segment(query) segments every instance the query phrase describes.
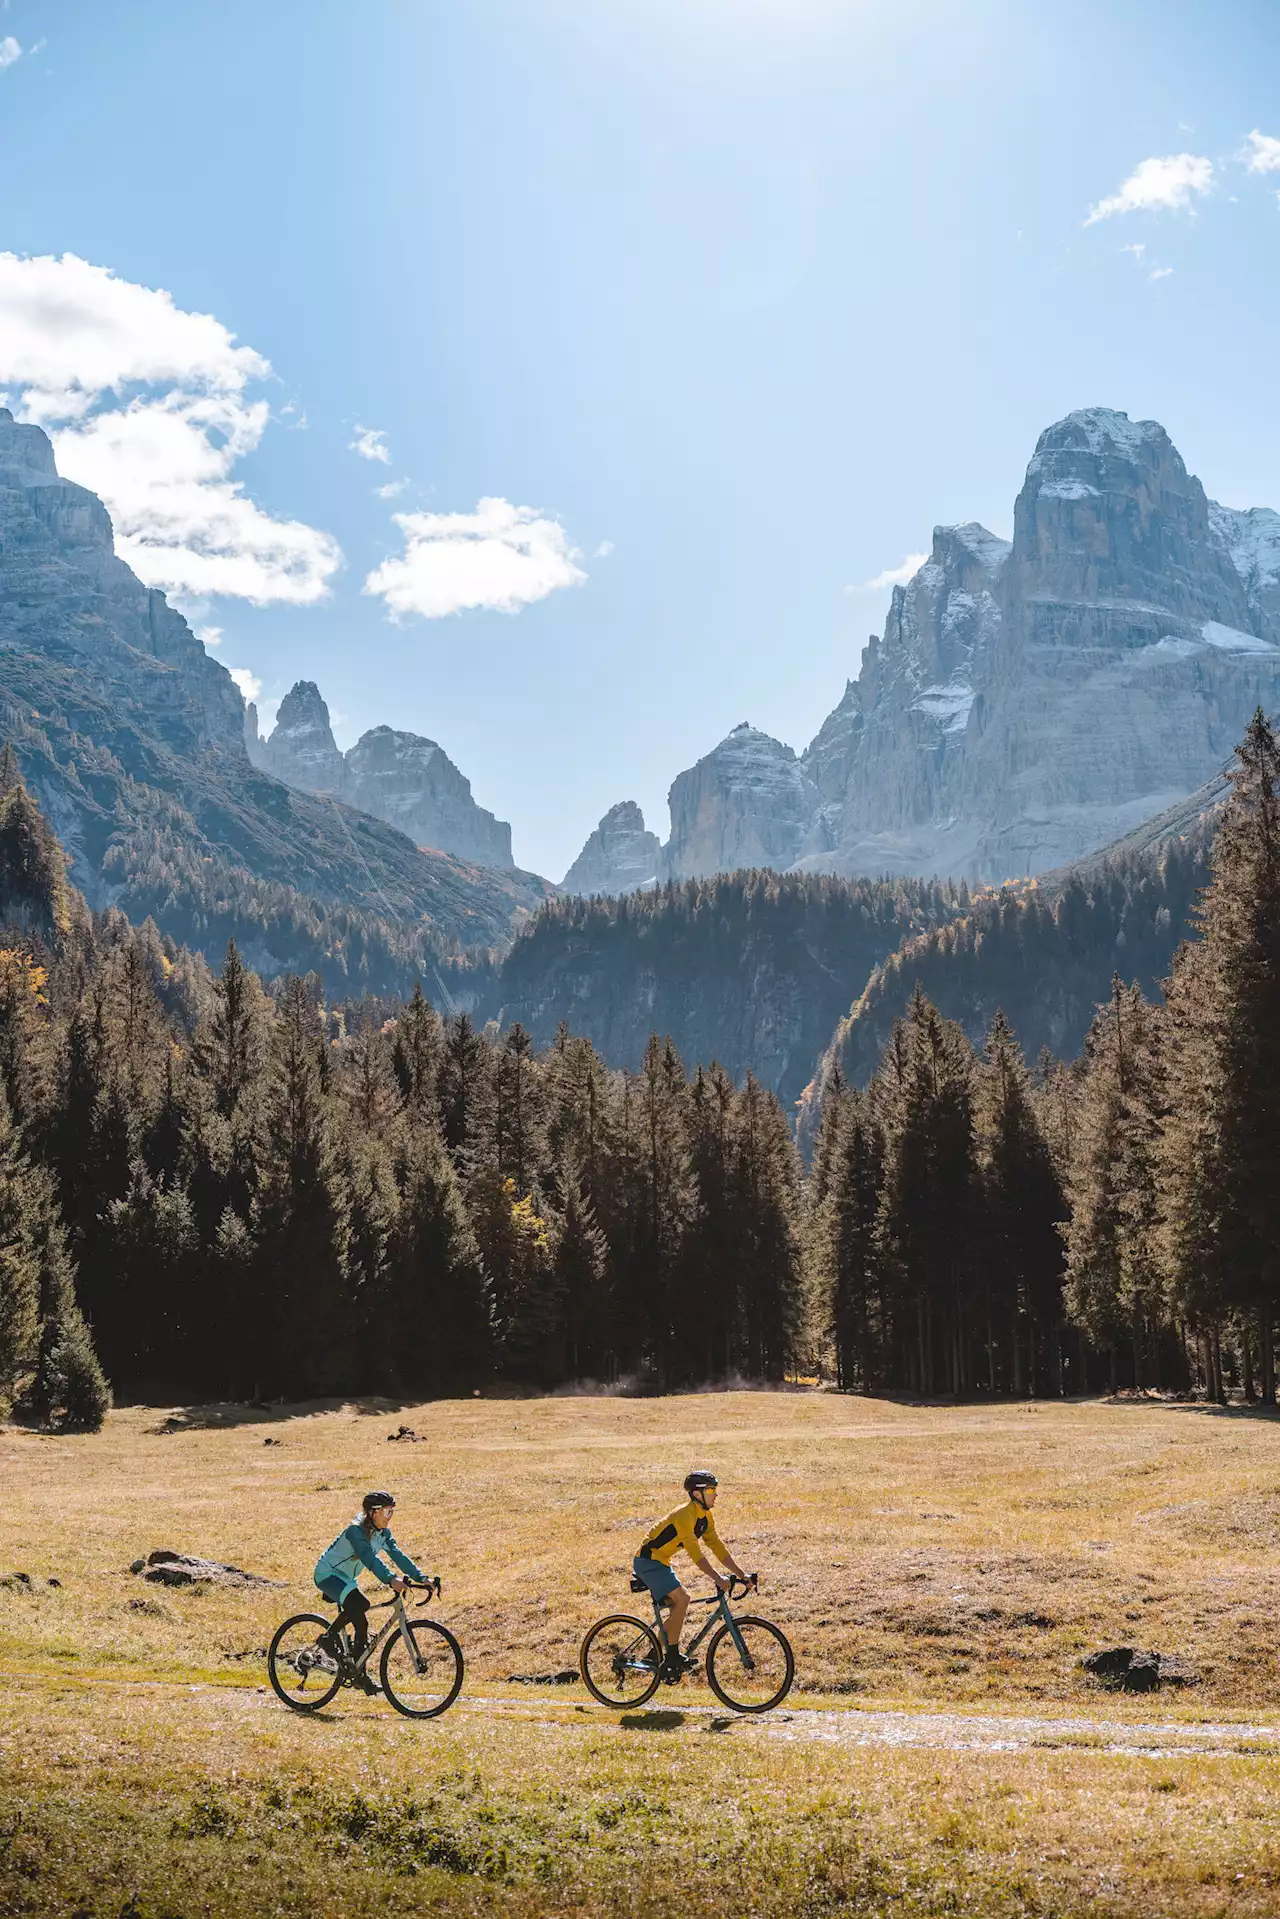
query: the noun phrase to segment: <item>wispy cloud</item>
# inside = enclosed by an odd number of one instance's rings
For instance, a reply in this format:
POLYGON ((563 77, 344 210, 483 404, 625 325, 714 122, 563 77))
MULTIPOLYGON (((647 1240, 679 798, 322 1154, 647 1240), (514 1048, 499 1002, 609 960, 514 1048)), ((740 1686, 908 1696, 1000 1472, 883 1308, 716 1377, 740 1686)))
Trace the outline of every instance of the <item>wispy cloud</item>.
POLYGON ((929 556, 926 552, 908 553, 897 566, 885 569, 873 578, 863 583, 862 591, 881 591, 895 585, 907 583, 927 560, 929 556))
POLYGON ((515 505, 501 498, 483 498, 472 513, 417 513, 392 516, 406 539, 403 553, 389 558, 367 576, 363 592, 383 598, 393 617, 442 618, 465 609, 487 609, 513 613, 559 589, 582 583, 586 577, 561 523, 537 509, 515 505))
POLYGON ((45 425, 53 436, 61 473, 100 494, 112 515, 118 551, 146 583, 192 600, 223 594, 257 603, 310 604, 325 597, 343 556, 331 536, 298 520, 277 519, 247 496, 233 469, 258 446, 270 418, 266 400, 249 398, 249 387, 270 377, 270 364, 211 315, 183 311, 168 292, 130 282, 72 255, 31 257, 0 252, 0 384, 15 388, 21 417, 45 425))
POLYGON ((1255 129, 1248 135, 1242 157, 1248 171, 1257 174, 1280 172, 1280 138, 1266 135, 1255 129))
POLYGON ((1124 245, 1120 248, 1121 252, 1133 256, 1136 262, 1141 262, 1142 258, 1146 251, 1146 244, 1139 242, 1124 245))
POLYGON ((1175 269, 1168 266, 1157 266, 1152 268, 1148 275, 1148 280, 1157 281, 1174 274, 1175 269))
POLYGON ((407 487, 410 482, 405 478, 401 478, 375 488, 376 496, 385 500, 389 500, 399 496, 407 487))
POLYGON ((22 49, 17 39, 10 35, 0 38, 0 70, 4 70, 13 65, 21 58, 22 49))
POLYGON ((356 436, 349 444, 349 449, 365 460, 390 464, 391 456, 386 440, 385 430, 363 428, 357 424, 355 431, 356 436))
POLYGON ((1098 202, 1090 211, 1084 223, 1086 227, 1111 217, 1137 211, 1194 211, 1193 196, 1203 196, 1211 191, 1214 181, 1214 164, 1208 157, 1184 153, 1144 159, 1114 194, 1098 202))

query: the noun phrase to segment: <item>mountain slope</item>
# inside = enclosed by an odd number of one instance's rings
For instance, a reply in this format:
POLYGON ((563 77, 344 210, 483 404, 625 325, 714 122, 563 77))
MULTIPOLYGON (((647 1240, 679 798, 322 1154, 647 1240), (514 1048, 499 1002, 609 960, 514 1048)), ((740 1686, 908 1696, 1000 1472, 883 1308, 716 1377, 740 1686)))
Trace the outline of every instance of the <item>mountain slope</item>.
POLYGON ((825 876, 785 876, 759 870, 682 883, 623 898, 561 898, 546 905, 519 936, 498 969, 482 1012, 527 1027, 539 1044, 550 1043, 561 1020, 592 1042, 611 1065, 638 1068, 650 1033, 669 1034, 685 1060, 717 1061, 736 1078, 750 1070, 787 1103, 799 1097, 834 1027, 876 963, 895 950, 905 936, 944 921, 965 908, 967 892, 930 882, 852 882, 825 876))
POLYGON ((163 928, 218 957, 226 926, 244 916, 262 931, 257 961, 269 972, 276 953, 266 930, 277 917, 288 964, 345 970, 355 953, 374 953, 402 984, 414 953, 497 945, 551 890, 533 875, 493 872, 421 850, 395 829, 335 801, 298 793, 252 765, 246 752, 244 703, 233 682, 159 593, 146 590, 113 551, 110 521, 96 496, 57 477, 48 437, 0 408, 0 725, 14 743, 25 775, 71 856, 72 876, 92 904, 151 910, 163 928))
POLYGON ((965 915, 909 939, 873 971, 863 991, 840 1022, 806 1098, 801 1131, 813 1124, 823 1085, 836 1066, 853 1084, 863 1084, 875 1070, 896 1020, 903 1015, 917 984, 944 1016, 960 1023, 974 1044, 980 1044, 997 1009, 1005 1012, 1029 1058, 1045 1047, 1061 1058, 1077 1056, 1097 1006, 1107 998, 1116 972, 1156 997, 1180 942, 1189 935, 1198 896, 1207 882, 1214 827, 1228 788, 1220 774, 1192 796, 1123 841, 1020 890, 1011 886, 976 898, 965 915))

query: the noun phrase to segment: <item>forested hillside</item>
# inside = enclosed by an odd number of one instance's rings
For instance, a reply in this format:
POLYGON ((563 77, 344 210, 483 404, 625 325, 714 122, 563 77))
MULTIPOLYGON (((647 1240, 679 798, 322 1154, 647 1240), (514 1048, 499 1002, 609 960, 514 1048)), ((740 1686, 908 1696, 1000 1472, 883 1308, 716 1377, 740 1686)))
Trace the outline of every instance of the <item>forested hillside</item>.
POLYGON ((550 890, 532 875, 471 867, 446 855, 423 852, 393 828, 334 802, 295 791, 244 763, 232 769, 219 754, 179 760, 132 715, 87 691, 71 669, 31 654, 0 649, 0 724, 11 741, 28 784, 65 840, 74 875, 96 906, 117 905, 136 923, 151 915, 168 935, 216 960, 234 936, 257 969, 270 977, 291 969, 318 972, 332 994, 408 991, 417 974, 450 952, 498 947, 550 890))
POLYGON ((508 1025, 520 1022, 539 1045, 548 1043, 564 1019, 614 1065, 638 1068, 651 1032, 668 1035, 684 1057, 717 1062, 735 1079, 751 1071, 789 1107, 810 1079, 835 1026, 874 968, 906 938, 945 923, 968 906, 969 894, 963 883, 909 880, 847 881, 825 876, 784 875, 765 869, 680 882, 621 898, 558 898, 544 906, 519 937, 496 973, 490 1007, 508 1025))
MULTIPOLYGON (((477 1031, 465 1012, 441 1018, 417 989, 408 1001, 327 998, 318 979, 261 983, 230 946, 218 974, 147 924, 90 912, 64 879, 61 853, 6 752, 0 772, 0 1179, 0 1395, 49 1425, 93 1425, 111 1387, 126 1398, 305 1396, 375 1391, 427 1397, 505 1382, 538 1389, 581 1379, 669 1387, 726 1378, 833 1377, 848 1389, 1048 1395, 1133 1384, 1274 1395, 1277 1084, 1280 1019, 1280 751, 1261 715, 1248 735, 1212 849, 1197 936, 1176 954, 1166 1006, 1117 974, 1076 1063, 1028 1068, 1009 1020, 994 1014, 980 1049, 916 985, 862 1092, 830 1061, 807 1178, 778 1099, 716 1066, 688 1071, 672 1044, 651 1035, 637 1070, 608 1069, 589 1041, 562 1026, 541 1051, 523 1028, 477 1031)), ((1164 860, 1159 884, 1109 880, 1046 911, 1034 897, 977 903, 1032 999, 1034 953, 1075 937, 1086 952, 1122 931, 1144 965, 1156 949, 1138 937, 1191 888, 1202 846, 1164 860)))
POLYGON ((911 939, 875 968, 857 1000, 837 1028, 808 1103, 811 1116, 824 1077, 837 1062, 846 1080, 863 1085, 881 1056, 895 1022, 902 1017, 917 986, 978 1045, 998 1010, 1003 1012, 1032 1058, 1044 1049, 1067 1059, 1078 1054, 1098 1004, 1107 997, 1111 978, 1117 971, 1154 996, 1191 924, 1196 900, 1208 877, 1215 816, 1198 817, 1182 836, 1136 851, 1090 861, 1069 872, 1056 888, 1010 887, 975 897, 966 912, 911 939))

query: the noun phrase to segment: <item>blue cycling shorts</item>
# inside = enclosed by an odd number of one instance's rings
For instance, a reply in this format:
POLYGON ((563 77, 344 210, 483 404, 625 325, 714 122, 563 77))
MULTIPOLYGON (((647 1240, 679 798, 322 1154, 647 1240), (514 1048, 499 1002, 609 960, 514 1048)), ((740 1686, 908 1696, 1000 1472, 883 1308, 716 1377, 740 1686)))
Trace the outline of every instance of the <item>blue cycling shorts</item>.
POLYGON ((658 1560, 637 1555, 633 1563, 634 1574, 643 1581, 655 1598, 662 1599, 678 1589, 681 1583, 670 1567, 658 1560))

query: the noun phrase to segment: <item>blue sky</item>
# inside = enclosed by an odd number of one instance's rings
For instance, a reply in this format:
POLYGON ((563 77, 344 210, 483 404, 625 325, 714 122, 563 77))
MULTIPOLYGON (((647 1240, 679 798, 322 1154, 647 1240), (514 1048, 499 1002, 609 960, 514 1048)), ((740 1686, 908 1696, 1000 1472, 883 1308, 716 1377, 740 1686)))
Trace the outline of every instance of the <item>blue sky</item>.
POLYGON ((516 859, 557 879, 608 804, 633 797, 664 836, 669 781, 744 718, 802 748, 839 697, 888 598, 867 585, 927 546, 933 523, 975 517, 1002 533, 1038 431, 1073 406, 1103 404, 1162 421, 1211 494, 1233 505, 1280 504, 1279 286, 1280 30, 1275 0, 1078 0, 1068 9, 1028 0, 207 0, 12 0, 0 10, 0 253, 0 389, 62 437, 63 462, 109 497, 128 553, 218 634, 218 655, 277 699, 298 676, 319 681, 343 745, 383 720, 437 738, 470 777, 478 800, 513 822, 516 859))

